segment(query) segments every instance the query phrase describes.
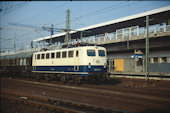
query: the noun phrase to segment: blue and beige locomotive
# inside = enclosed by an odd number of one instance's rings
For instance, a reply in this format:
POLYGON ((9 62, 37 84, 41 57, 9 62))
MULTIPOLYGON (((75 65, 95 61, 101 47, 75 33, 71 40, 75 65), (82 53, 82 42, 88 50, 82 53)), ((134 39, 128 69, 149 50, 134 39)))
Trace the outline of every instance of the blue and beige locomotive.
POLYGON ((40 73, 45 75, 47 77, 54 76, 61 79, 62 81, 73 80, 78 81, 82 79, 93 80, 103 80, 106 78, 107 74, 107 61, 106 50, 104 47, 94 46, 82 46, 84 47, 66 48, 56 50, 46 51, 41 52, 37 52, 33 54, 32 64, 33 68, 32 72, 35 73, 40 74, 40 73))
POLYGON ((18 54, 12 55, 1 56, 1 72, 6 72, 15 74, 15 73, 19 74, 20 73, 23 77, 24 75, 31 76, 32 76, 38 79, 44 78, 48 80, 53 79, 59 79, 62 81, 68 81, 70 80, 75 82, 79 82, 82 80, 96 81, 97 80, 105 80, 107 77, 107 57, 106 50, 104 47, 96 46, 79 46, 81 47, 63 48, 59 49, 42 51, 31 53, 18 54))

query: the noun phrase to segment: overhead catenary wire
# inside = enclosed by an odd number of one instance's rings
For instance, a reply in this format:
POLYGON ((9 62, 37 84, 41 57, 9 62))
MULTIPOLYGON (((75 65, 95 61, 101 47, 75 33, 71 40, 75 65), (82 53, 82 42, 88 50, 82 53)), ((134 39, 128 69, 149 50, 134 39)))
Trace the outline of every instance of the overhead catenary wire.
MULTIPOLYGON (((13 6, 11 5, 9 8, 9 3, 7 1, 7 4, 6 9, 2 15, 3 16, 4 16, 19 8, 20 8, 28 4, 30 2, 24 2, 17 4, 13 6)), ((3 9, 2 10, 3 12, 3 9)))
POLYGON ((78 20, 80 24, 80 25, 84 25, 84 24, 80 19, 79 17, 75 15, 72 11, 70 11, 72 15, 73 13, 73 17, 74 15, 75 17, 72 22, 72 23, 76 23, 77 21, 75 20, 78 20))
MULTIPOLYGON (((101 17, 100 19, 98 16, 98 20, 102 21, 103 19, 106 20, 108 18, 110 18, 115 15, 112 15, 114 14, 105 16, 105 18, 101 17)), ((118 6, 112 8, 112 10, 116 8, 129 6, 131 4, 122 4, 118 6)), ((109 13, 111 11, 106 11, 108 12, 104 12, 96 13, 95 15, 87 16, 90 17, 102 14, 103 13, 109 13)), ((89 22, 89 20, 85 19, 87 17, 84 17, 83 20, 84 21, 87 23, 89 22)), ((97 22, 95 18, 94 17, 95 21, 96 22, 97 22)), ((90 21, 90 22, 91 22, 92 21, 90 21)))
MULTIPOLYGON (((116 7, 122 4, 121 2, 120 4, 116 4, 115 6, 115 4, 108 7, 107 7, 97 10, 91 12, 79 17, 76 19, 83 18, 87 18, 91 16, 94 16, 98 14, 97 12, 99 12, 100 15, 101 11, 108 10, 113 11, 109 9, 115 7, 116 7)), ((105 13, 104 11, 103 13, 105 13)), ((124 4, 124 3, 123 2, 123 4, 124 4)), ((74 21, 74 20, 73 19, 73 21, 74 21)))
MULTIPOLYGON (((81 24, 81 21, 83 25, 88 24, 93 24, 94 20, 96 23, 103 22, 101 21, 106 20, 106 22, 108 18, 112 18, 111 19, 116 15, 113 14, 117 13, 117 14, 119 13, 115 11, 119 11, 120 7, 126 6, 126 4, 124 3, 119 3, 115 4, 111 4, 107 7, 106 7, 101 6, 100 9, 91 10, 89 11, 92 11, 86 14, 79 13, 75 13, 74 10, 71 10, 71 16, 74 15, 71 19, 72 20, 71 23, 75 23, 71 25, 76 25, 76 27, 83 26, 79 25, 81 24), (106 13, 107 15, 103 17, 102 13, 106 13), (90 20, 91 18, 89 17, 95 17, 91 20, 90 20), (114 10, 114 11, 112 14, 111 11, 112 11, 114 10), (90 21, 89 23, 87 22, 90 21), (79 22, 80 24, 78 24, 79 22), (81 15, 78 15, 79 14, 81 15)), ((45 19, 43 20, 48 19, 47 23, 43 24, 43 26, 45 26, 49 24, 53 24, 53 22, 55 26, 58 27, 58 26, 63 24, 64 25, 65 25, 65 21, 64 19, 60 20, 57 19, 61 19, 64 14, 64 13, 62 14, 63 13, 58 14, 57 15, 57 11, 53 16, 53 17, 49 19, 49 17, 41 18, 43 19, 45 19), (55 20, 59 20, 57 21, 55 23, 55 20), (60 14, 62 15, 60 17, 60 14)), ((11 4, 8 4, 8 8, 10 8, 11 4)), ((85 9, 84 6, 82 10, 85 9)), ((43 14, 40 18, 43 16, 44 16, 43 14)), ((51 9, 53 7, 49 8, 51 9)), ((50 14, 50 13, 51 12, 47 13, 50 14)), ((47 14, 46 12, 45 15, 47 14)), ((58 3, 57 5, 59 5, 58 3)), ((62 5, 61 3, 60 5, 62 5)), ((52 10, 48 10, 50 11, 52 10)), ((62 28, 61 26, 60 28, 62 28)), ((64 3, 63 4, 64 6, 64 3)), ((82 5, 83 7, 83 4, 82 5)), ((60 8, 59 9, 60 11, 60 8)))
MULTIPOLYGON (((114 16, 112 13, 111 15, 106 15, 108 16, 104 19, 111 18, 111 20, 114 16)), ((122 6, 118 6, 121 7, 126 7, 132 4, 130 4, 129 2, 129 4, 125 4, 122 6)), ((139 2, 135 2, 137 3, 133 3, 133 5, 139 3, 139 2)), ((129 9, 128 11, 128 16, 129 14, 129 9)), ((134 9, 137 10, 139 8, 134 9)), ((141 3, 142 2, 140 2, 140 3, 141 3)), ((117 13, 118 13, 118 12, 117 11, 117 13)), ((116 13, 115 12, 115 14, 116 14, 116 13)), ((100 18, 99 17, 99 19, 100 19, 100 18)))
POLYGON ((50 14, 46 12, 52 12, 50 11, 61 7, 68 4, 69 3, 71 2, 66 2, 64 3, 63 3, 52 8, 50 8, 40 13, 30 17, 26 18, 20 21, 22 22, 28 20, 34 19, 38 17, 40 17, 48 14, 50 14))
MULTIPOLYGON (((108 11, 113 11, 111 9, 121 5, 123 4, 126 4, 121 2, 121 3, 118 4, 115 4, 108 7, 108 6, 104 8, 100 9, 99 10, 93 11, 85 15, 83 17, 85 16, 93 16, 93 15, 97 15, 99 11, 99 14, 103 11, 104 11, 105 14, 105 11, 109 10, 108 11)), ((127 3, 127 2, 126 2, 127 3)))
MULTIPOLYGON (((108 7, 103 8, 98 10, 93 11, 82 16, 78 16, 80 17, 76 16, 76 18, 71 21, 74 22, 77 20, 79 20, 81 24, 81 25, 84 25, 84 24, 81 23, 83 22, 80 21, 81 17, 84 22, 85 18, 87 18, 98 15, 104 13, 105 13, 105 9, 106 10, 110 10, 108 11, 107 12, 111 11, 112 8, 115 8, 120 5, 125 4, 125 3, 120 2, 122 3, 112 5, 108 7), (100 11, 104 11, 104 12, 102 12, 100 11), (98 12, 100 13, 97 13, 98 12)), ((65 21, 62 21, 62 22, 55 24, 57 25, 64 24, 65 21)), ((75 15, 72 11, 70 12, 74 15, 75 15)))
POLYGON ((52 22, 62 17, 65 13, 65 11, 61 13, 51 20, 42 26, 45 26, 49 24, 53 24, 52 23, 54 24, 54 22, 52 22))
MULTIPOLYGON (((104 8, 99 10, 97 11, 99 11, 104 10, 109 8, 104 8)), ((80 20, 77 16, 75 19, 76 20, 80 20)), ((96 11, 94 11, 89 14, 91 14, 95 12, 98 12, 96 11)), ((73 12, 71 13, 74 15, 75 15, 73 12)), ((64 23, 66 22, 64 21, 63 21, 64 23)), ((82 23, 81 22, 81 24, 82 24, 82 23)), ((47 25, 47 24, 46 23, 46 25, 47 25)))

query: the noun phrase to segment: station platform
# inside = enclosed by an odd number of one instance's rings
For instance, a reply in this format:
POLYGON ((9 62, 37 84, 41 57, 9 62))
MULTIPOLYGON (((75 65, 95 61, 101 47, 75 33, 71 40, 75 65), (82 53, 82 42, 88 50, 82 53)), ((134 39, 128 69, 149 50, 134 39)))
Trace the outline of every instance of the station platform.
MULTIPOLYGON (((145 72, 120 72, 116 71, 118 72, 110 72, 110 77, 112 78, 116 77, 125 78, 134 78, 141 79, 145 79, 145 72)), ((149 72, 149 76, 148 77, 149 79, 162 80, 170 80, 170 73, 168 72, 149 72)))

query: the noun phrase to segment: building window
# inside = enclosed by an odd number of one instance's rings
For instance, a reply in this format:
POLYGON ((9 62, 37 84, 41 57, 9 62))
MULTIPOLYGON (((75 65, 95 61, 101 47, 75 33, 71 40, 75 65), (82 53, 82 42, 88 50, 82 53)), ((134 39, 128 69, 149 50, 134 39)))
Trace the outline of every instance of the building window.
POLYGON ((49 53, 46 53, 46 59, 49 59, 49 53))
POLYGON ((56 54, 56 58, 60 58, 60 52, 57 52, 56 54))
POLYGON ((40 54, 38 54, 37 57, 37 59, 40 59, 40 54))
POLYGON ((162 63, 166 63, 167 62, 167 58, 166 57, 162 57, 162 63))
POLYGON ((73 57, 73 51, 69 51, 68 53, 68 57, 73 57))
POLYGON ((42 54, 41 57, 41 59, 44 59, 45 58, 45 54, 42 54))
POLYGON ((154 63, 158 63, 158 58, 153 58, 154 63))
POLYGON ((54 58, 55 57, 55 53, 51 53, 51 58, 54 58))
POLYGON ((23 65, 26 65, 26 58, 24 58, 23 63, 23 65))
POLYGON ((64 52, 62 52, 62 58, 66 58, 67 56, 66 55, 66 51, 64 52))
MULTIPOLYGON (((143 63, 141 58, 139 58, 136 63, 137 66, 143 65, 141 64, 143 63)), ((150 62, 149 60, 148 62, 150 62)))
POLYGON ((20 66, 22 66, 23 62, 22 58, 21 60, 20 58, 20 66))

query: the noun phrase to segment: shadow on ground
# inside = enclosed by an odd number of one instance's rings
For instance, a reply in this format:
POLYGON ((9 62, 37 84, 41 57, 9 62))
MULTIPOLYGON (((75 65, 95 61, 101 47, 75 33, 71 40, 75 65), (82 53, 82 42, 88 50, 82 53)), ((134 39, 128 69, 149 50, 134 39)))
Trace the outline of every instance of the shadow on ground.
POLYGON ((116 85, 121 83, 123 82, 119 80, 121 79, 113 78, 112 79, 108 79, 104 81, 101 82, 101 81, 88 82, 88 84, 99 85, 116 85))
POLYGON ((170 113, 170 108, 168 109, 169 108, 165 109, 161 109, 157 108, 159 109, 156 108, 154 109, 147 109, 143 111, 139 112, 140 113, 170 113))

